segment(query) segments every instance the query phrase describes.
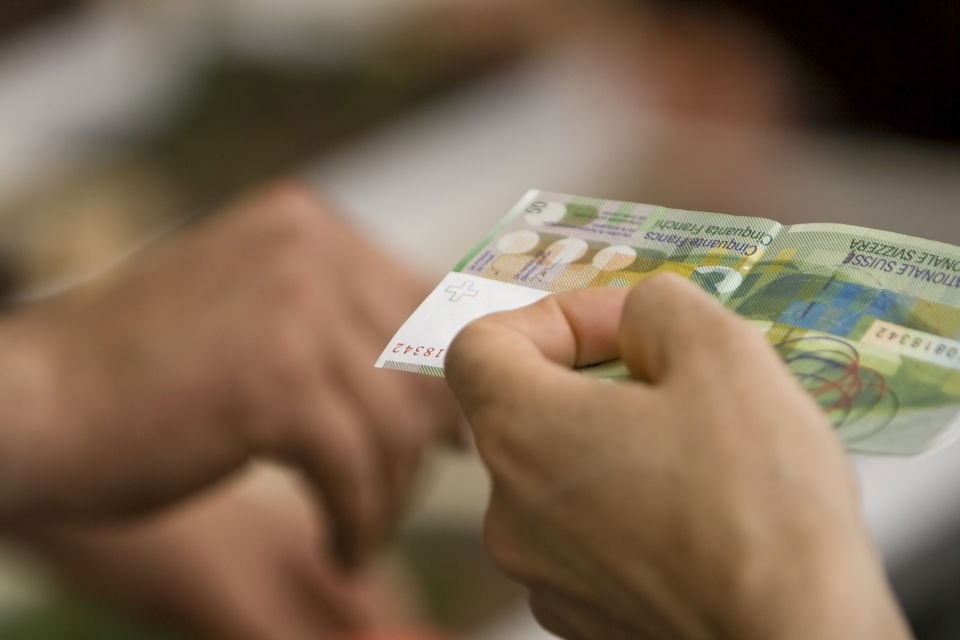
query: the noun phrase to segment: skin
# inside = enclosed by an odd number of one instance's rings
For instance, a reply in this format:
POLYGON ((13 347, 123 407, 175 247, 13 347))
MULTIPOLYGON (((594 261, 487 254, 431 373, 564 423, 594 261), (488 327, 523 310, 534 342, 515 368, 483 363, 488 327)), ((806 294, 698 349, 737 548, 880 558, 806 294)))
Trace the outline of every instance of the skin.
POLYGON ((289 492, 275 491, 265 496, 257 474, 251 474, 142 519, 130 523, 58 526, 20 529, 17 536, 54 565, 59 573, 89 593, 205 638, 231 640, 308 640, 415 627, 414 604, 401 597, 410 588, 391 564, 381 561, 360 572, 345 572, 332 556, 320 552, 316 541, 328 535, 306 501, 297 499, 289 492))
POLYGON ((855 481, 839 444, 817 406, 799 388, 761 335, 683 278, 668 274, 653 276, 631 290, 584 290, 549 298, 524 309, 488 316, 468 326, 455 340, 446 363, 448 379, 474 429, 477 444, 492 478, 493 490, 485 525, 487 547, 504 570, 529 588, 532 611, 546 628, 565 638, 903 639, 910 637, 861 520, 855 481), (623 357, 635 380, 616 384, 585 377, 571 369, 616 357, 623 357))
POLYGON ((397 263, 373 248, 303 187, 281 183, 240 200, 221 213, 153 247, 104 278, 66 296, 22 308, 0 319, 0 415, 5 416, 0 431, 0 524, 37 524, 138 514, 167 505, 217 483, 259 458, 280 460, 303 472, 328 517, 331 543, 343 564, 354 567, 368 560, 402 511, 421 451, 431 440, 458 437, 461 418, 454 402, 440 381, 373 370, 371 364, 391 333, 422 298, 423 285, 397 263))

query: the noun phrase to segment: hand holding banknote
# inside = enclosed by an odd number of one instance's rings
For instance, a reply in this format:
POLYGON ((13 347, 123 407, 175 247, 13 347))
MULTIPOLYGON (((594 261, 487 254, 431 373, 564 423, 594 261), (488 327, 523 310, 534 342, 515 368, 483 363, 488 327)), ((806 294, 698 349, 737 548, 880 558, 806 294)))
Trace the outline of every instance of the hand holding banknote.
POLYGON ((384 340, 422 295, 421 284, 401 267, 376 250, 301 188, 282 185, 241 201, 223 213, 147 250, 143 255, 79 291, 10 313, 0 321, 0 410, 4 428, 0 457, 0 518, 19 522, 148 510, 194 493, 244 466, 252 457, 267 456, 294 463, 313 483, 331 515, 345 559, 355 562, 367 557, 401 509, 422 448, 432 437, 456 431, 459 417, 441 382, 371 370, 369 365, 384 340))
POLYGON ((799 387, 761 334, 680 277, 654 276, 632 289, 586 289, 544 299, 530 307, 489 316, 471 324, 453 341, 446 364, 447 376, 475 431, 477 444, 494 480, 485 537, 492 555, 507 572, 530 588, 533 613, 549 630, 567 638, 796 638, 877 639, 910 637, 860 519, 856 487, 840 445, 819 408, 799 387), (635 379, 620 383, 592 379, 571 369, 617 357, 623 358, 635 379))

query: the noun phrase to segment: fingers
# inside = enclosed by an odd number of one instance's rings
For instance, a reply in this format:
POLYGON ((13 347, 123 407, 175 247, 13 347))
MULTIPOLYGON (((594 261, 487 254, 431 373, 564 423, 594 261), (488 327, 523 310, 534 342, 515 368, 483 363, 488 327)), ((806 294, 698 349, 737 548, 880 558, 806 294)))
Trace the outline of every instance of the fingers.
POLYGON ((616 328, 627 291, 623 289, 585 289, 551 297, 528 307, 494 318, 497 322, 530 340, 545 358, 568 368, 592 364, 615 357, 617 351, 616 338, 616 328))
POLYGON ((500 390, 519 389, 532 392, 534 384, 550 374, 610 359, 617 355, 617 329, 627 291, 623 289, 584 289, 546 298, 532 305, 519 309, 487 316, 467 326, 452 342, 445 364, 447 379, 469 417, 473 409, 488 400, 491 393, 500 390))
POLYGON ((428 416, 424 414, 430 407, 424 406, 417 410, 422 397, 400 383, 406 378, 393 372, 370 369, 371 358, 349 358, 343 364, 341 395, 353 403, 363 422, 362 427, 368 431, 368 438, 380 467, 381 495, 388 526, 398 518, 406 505, 409 489, 417 470, 421 452, 431 439, 428 416))
POLYGON ((680 276, 667 272, 647 278, 631 290, 624 305, 619 335, 620 354, 634 377, 652 384, 662 382, 675 370, 687 375, 692 369, 712 371, 716 369, 734 370, 731 364, 746 362, 755 357, 768 358, 761 352, 770 350, 758 332, 722 306, 693 283, 680 276))
MULTIPOLYGON (((370 363, 374 362, 389 338, 403 320, 399 317, 390 321, 389 333, 372 324, 378 318, 372 309, 367 308, 359 317, 361 322, 351 328, 357 339, 340 349, 342 365, 350 389, 356 394, 368 413, 376 418, 376 424, 391 433, 408 434, 407 441, 411 440, 422 448, 435 439, 451 444, 464 444, 462 415, 449 390, 442 380, 425 376, 404 374, 393 371, 372 369, 370 363)), ((397 301, 402 307, 409 306, 397 301)), ((390 305, 395 310, 398 305, 390 305)))
POLYGON ((202 636, 207 637, 240 640, 268 640, 274 638, 282 638, 292 640, 311 640, 327 637, 339 630, 336 625, 316 614, 315 608, 309 608, 307 604, 292 597, 288 585, 276 583, 283 575, 252 576, 261 580, 262 584, 252 587, 238 587, 220 610, 204 612, 206 617, 198 626, 202 636))
POLYGON ((250 198, 246 204, 255 223, 273 230, 279 240, 278 259, 293 263, 295 303, 288 315, 309 337, 302 339, 303 347, 284 354, 294 362, 316 351, 321 377, 298 391, 321 396, 306 401, 312 412, 301 427, 298 461, 310 465, 305 471, 312 477, 330 511, 343 559, 351 565, 361 562, 401 510, 423 446, 428 442, 434 420, 424 414, 429 408, 429 400, 401 375, 383 376, 371 366, 390 334, 419 300, 421 286, 405 269, 383 254, 335 214, 334 208, 303 187, 284 182, 250 198))
MULTIPOLYGON (((419 444, 424 446, 430 438, 438 438, 446 444, 465 446, 468 431, 457 405, 443 381, 421 376, 399 374, 392 372, 382 380, 372 379, 368 363, 375 359, 389 338, 429 292, 429 288, 403 265, 370 246, 362 247, 366 268, 354 271, 351 286, 356 298, 346 301, 353 306, 354 316, 363 320, 358 330, 363 345, 369 348, 369 354, 357 360, 359 385, 369 389, 375 396, 379 395, 379 388, 388 379, 395 381, 391 385, 401 390, 405 399, 403 403, 407 414, 415 414, 421 436, 419 444)), ((396 405, 383 397, 373 397, 374 404, 387 407, 394 414, 391 418, 396 420, 396 405)))
POLYGON ((354 410, 351 404, 336 394, 325 391, 318 393, 311 410, 313 415, 304 416, 303 423, 296 430, 297 436, 282 453, 292 458, 308 476, 318 496, 329 512, 332 527, 332 549, 347 568, 356 567, 364 563, 372 554, 383 535, 386 507, 379 460, 373 443, 360 415, 354 410))
POLYGON ((322 268, 333 266, 337 267, 334 277, 339 290, 344 293, 337 302, 342 312, 350 321, 349 328, 356 340, 343 351, 353 351, 345 363, 346 368, 355 370, 348 387, 362 397, 363 406, 373 410, 368 412, 378 419, 383 412, 378 408, 387 409, 387 420, 376 420, 378 428, 392 429, 392 422, 404 427, 418 421, 415 437, 407 437, 421 448, 434 436, 450 443, 463 445, 465 441, 465 426, 456 404, 442 381, 392 374, 377 380, 369 366, 398 327, 430 291, 430 287, 410 271, 408 267, 377 247, 359 232, 337 217, 329 204, 313 195, 306 189, 301 189, 302 195, 316 207, 325 224, 324 238, 330 251, 323 258, 322 268), (399 402, 395 402, 398 392, 401 397, 399 402))

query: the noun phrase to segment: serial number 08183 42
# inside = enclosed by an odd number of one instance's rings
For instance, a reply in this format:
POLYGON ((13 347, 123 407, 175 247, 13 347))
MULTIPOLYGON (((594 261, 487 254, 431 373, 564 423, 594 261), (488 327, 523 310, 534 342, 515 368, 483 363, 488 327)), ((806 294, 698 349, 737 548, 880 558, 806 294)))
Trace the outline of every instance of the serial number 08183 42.
POLYGON ((897 325, 880 320, 876 320, 861 339, 865 343, 883 347, 897 353, 955 369, 960 369, 960 343, 954 340, 933 334, 897 325))
POLYGON ((440 358, 441 354, 445 352, 446 348, 440 348, 432 346, 413 345, 402 343, 396 343, 391 353, 427 358, 440 358))

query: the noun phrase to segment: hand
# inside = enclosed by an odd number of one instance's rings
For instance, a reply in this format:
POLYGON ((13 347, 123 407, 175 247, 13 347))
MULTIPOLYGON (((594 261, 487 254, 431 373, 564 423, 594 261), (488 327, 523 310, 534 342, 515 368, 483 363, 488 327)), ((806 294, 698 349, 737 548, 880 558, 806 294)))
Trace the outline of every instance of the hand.
POLYGON ((493 490, 486 522, 486 542, 494 558, 508 572, 530 588, 532 610, 545 627, 567 638, 905 638, 909 636, 862 525, 854 480, 838 442, 817 406, 798 386, 761 335, 684 279, 663 275, 650 278, 632 290, 584 290, 549 298, 525 309, 489 316, 470 325, 453 341, 446 364, 449 381, 474 428, 477 444, 493 478, 493 490), (619 356, 624 359, 635 380, 617 384, 586 377, 570 369, 619 356))
POLYGON ((20 538, 39 551, 73 582, 117 604, 135 609, 204 638, 236 640, 308 640, 391 629, 412 629, 414 617, 391 567, 383 564, 360 575, 346 575, 317 549, 317 538, 326 534, 306 503, 293 494, 253 473, 255 478, 233 483, 142 521, 120 525, 60 526, 20 532, 20 538))
POLYGON ((367 557, 401 510, 422 448, 435 436, 454 434, 459 427, 459 413, 441 381, 373 369, 377 353, 421 297, 425 288, 401 266, 376 250, 303 189, 281 185, 241 201, 222 214, 152 248, 114 274, 71 295, 10 314, 0 322, 0 395, 0 518, 23 521, 148 510, 193 493, 245 465, 251 457, 270 456, 295 464, 310 478, 331 513, 338 547, 352 564, 367 557))

